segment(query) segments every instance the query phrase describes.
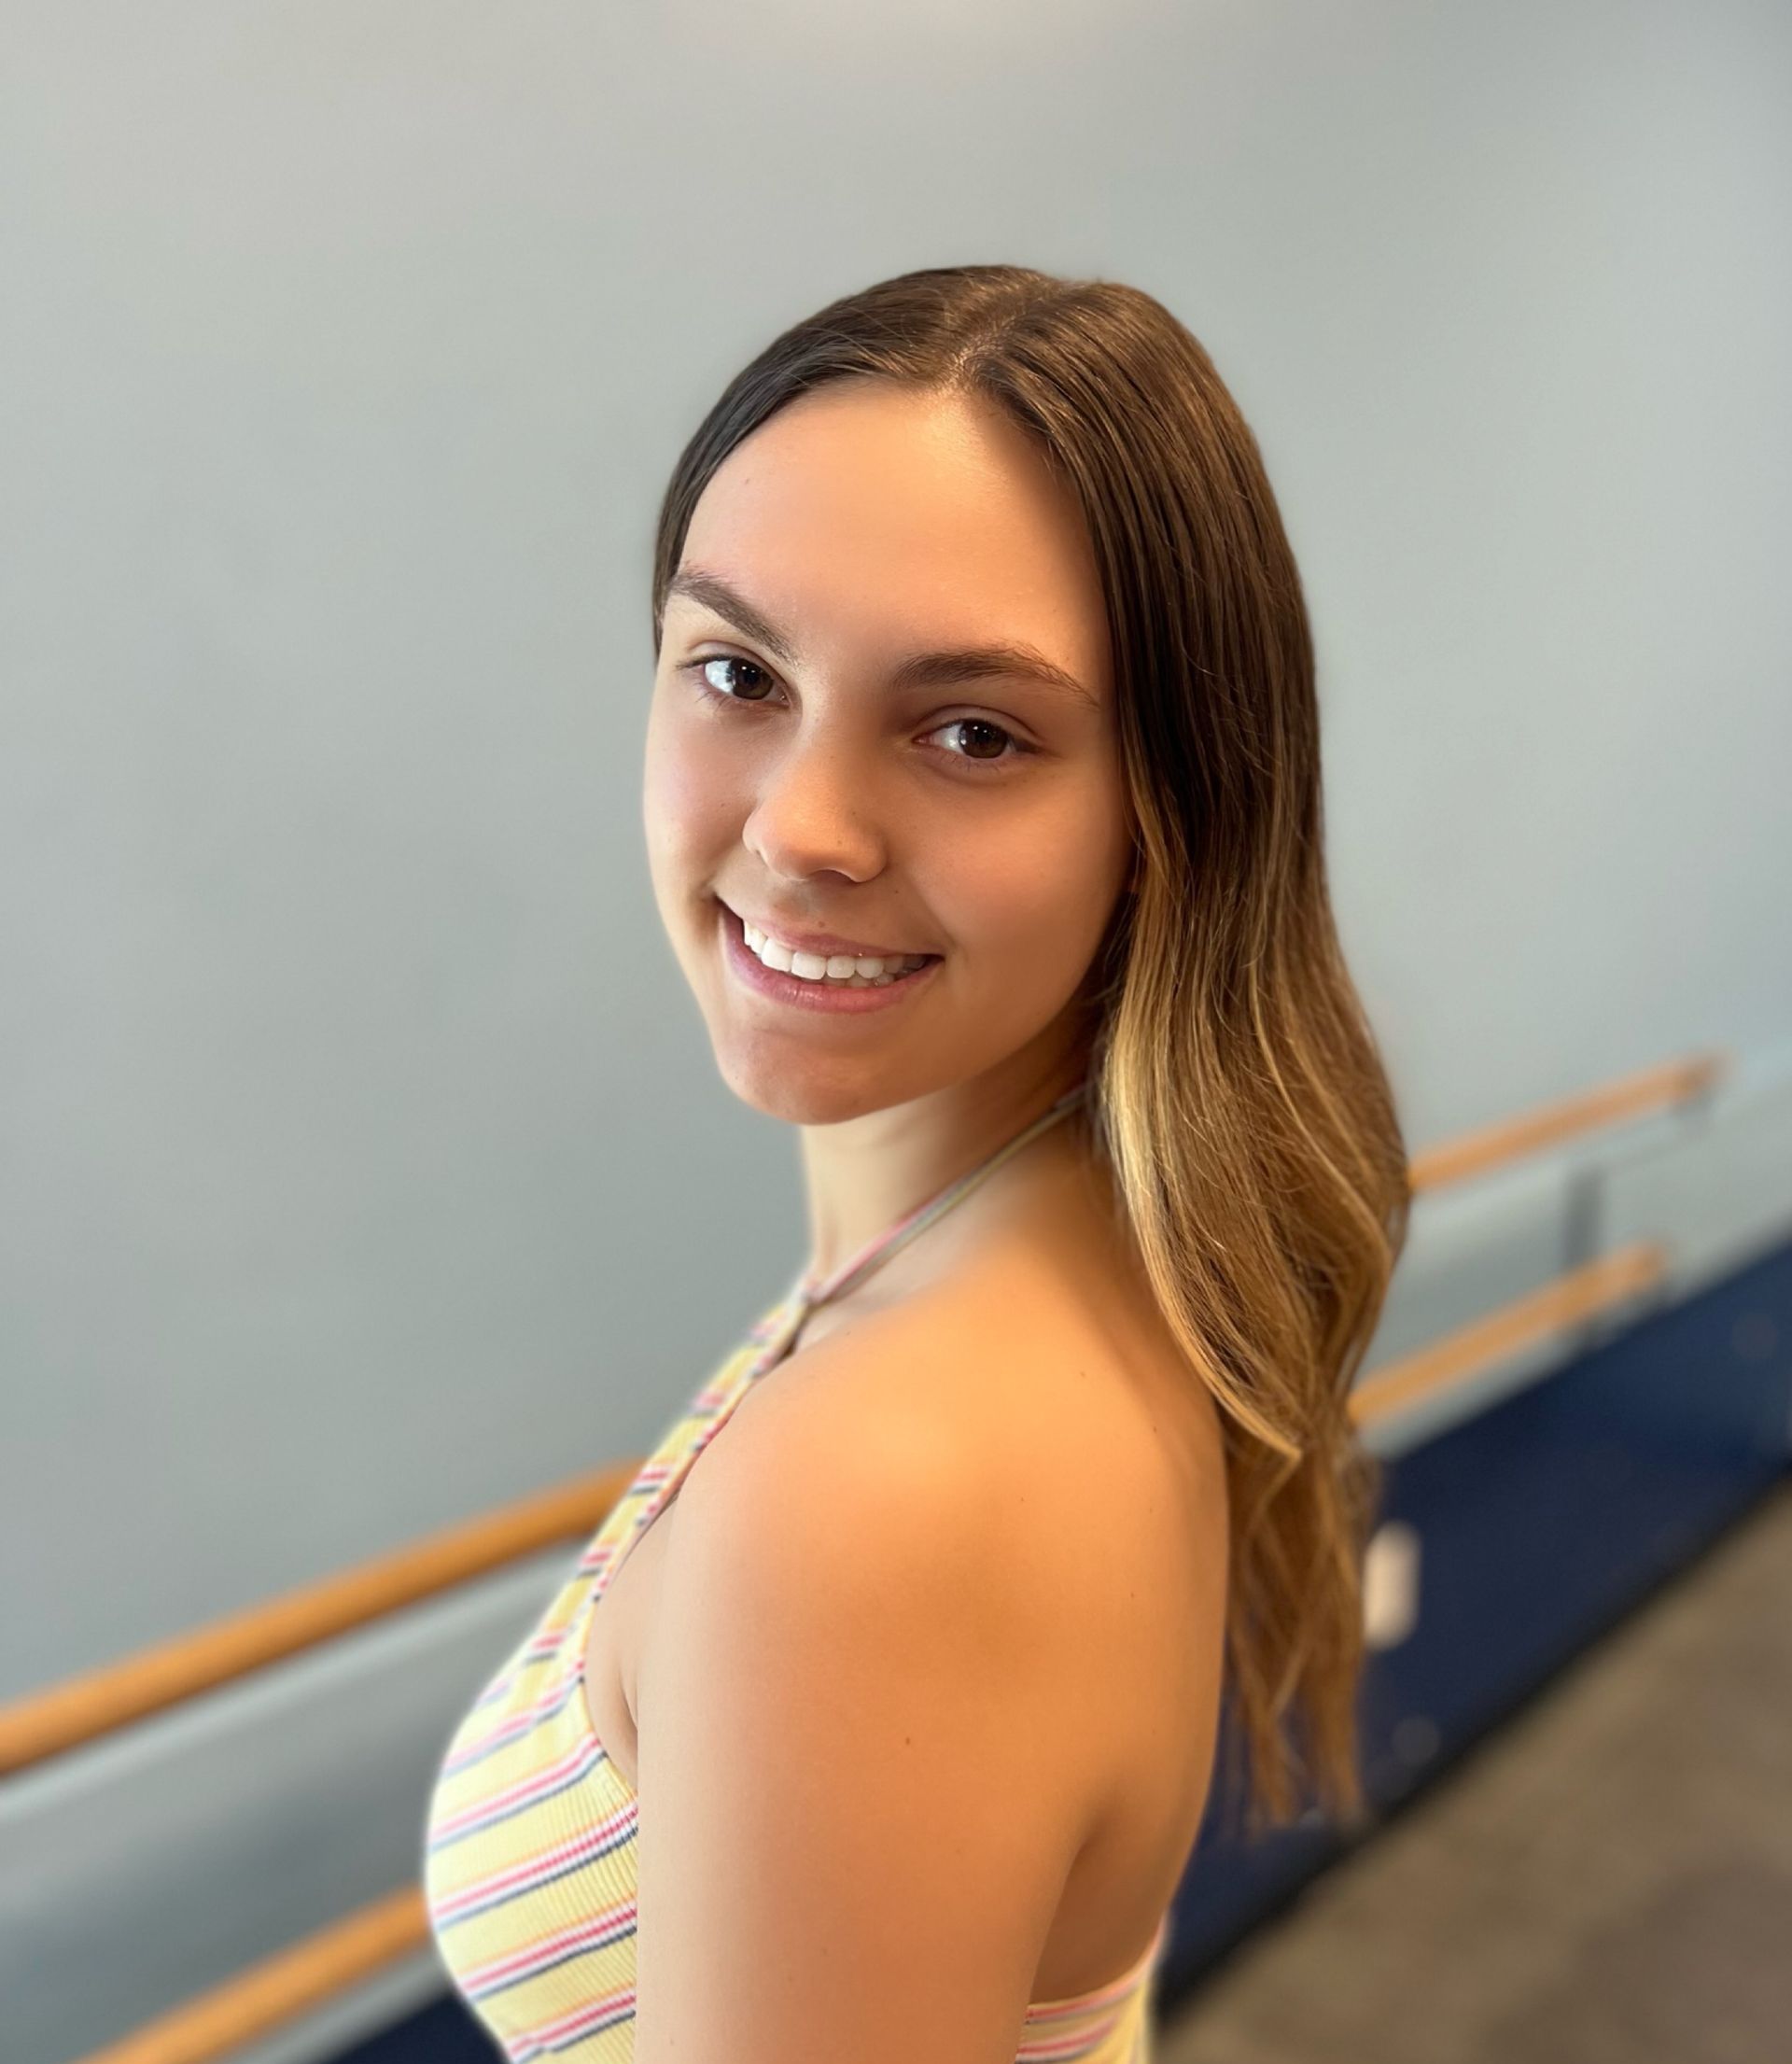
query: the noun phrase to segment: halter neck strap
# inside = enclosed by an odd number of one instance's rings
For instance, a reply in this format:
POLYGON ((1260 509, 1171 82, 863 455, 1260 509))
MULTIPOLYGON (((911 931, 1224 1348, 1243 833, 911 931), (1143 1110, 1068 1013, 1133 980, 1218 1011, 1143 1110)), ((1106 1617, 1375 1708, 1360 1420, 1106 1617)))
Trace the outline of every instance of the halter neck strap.
POLYGON ((790 1299, 792 1318, 799 1319, 856 1284, 965 1197, 1013 1155, 1051 1126, 1067 1116, 1086 1099, 1090 1085, 1085 1077, 983 1160, 871 1241, 837 1271, 823 1277, 805 1271, 794 1285, 790 1299))

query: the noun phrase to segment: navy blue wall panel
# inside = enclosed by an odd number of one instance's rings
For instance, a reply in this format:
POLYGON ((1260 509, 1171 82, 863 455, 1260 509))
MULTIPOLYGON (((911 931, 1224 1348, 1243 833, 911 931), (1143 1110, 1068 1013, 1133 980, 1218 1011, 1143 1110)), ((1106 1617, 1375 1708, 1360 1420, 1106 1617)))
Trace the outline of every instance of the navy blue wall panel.
MULTIPOLYGON (((1397 1805, 1748 1511, 1785 1471, 1792 1415, 1792 1245, 1715 1285, 1622 1328, 1594 1350, 1388 1464, 1382 1519, 1407 1522, 1420 1536, 1419 1621, 1411 1636, 1371 1659, 1359 1706, 1365 1782, 1379 1811, 1397 1805)), ((1239 1788, 1225 1778, 1237 1731, 1227 1709, 1213 1796, 1175 1906, 1162 1996, 1172 1996, 1344 1847, 1327 1824, 1299 1824, 1247 1845, 1238 1828, 1239 1788)))
POLYGON ((451 1992, 445 1998, 338 2056, 333 2064, 492 2064, 503 2055, 499 2046, 472 2017, 455 1994, 451 1992))

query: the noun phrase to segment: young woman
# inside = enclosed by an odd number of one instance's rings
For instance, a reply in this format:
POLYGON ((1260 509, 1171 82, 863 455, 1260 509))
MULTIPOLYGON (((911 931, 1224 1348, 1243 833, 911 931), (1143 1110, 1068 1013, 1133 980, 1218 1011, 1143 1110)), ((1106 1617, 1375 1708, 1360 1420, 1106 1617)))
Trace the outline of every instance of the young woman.
POLYGON ((676 464, 658 525, 644 822, 658 909, 733 1092, 799 1130, 812 1259, 665 1435, 562 1590, 455 1733, 431 1803, 425 1878, 440 1950, 464 1997, 511 2057, 693 2064, 1006 2064, 1014 2057, 1136 2064, 1149 2050, 1151 1982, 1208 1792, 1225 1693, 1248 1744, 1253 1823, 1290 1818, 1302 1766, 1331 1807, 1354 1818, 1360 1560, 1379 1486, 1346 1410, 1406 1230, 1407 1158, 1386 1075, 1340 954, 1325 886, 1313 656, 1298 577, 1253 439, 1198 342, 1144 292, 1003 265, 911 273, 837 302, 782 335, 730 384, 676 464))

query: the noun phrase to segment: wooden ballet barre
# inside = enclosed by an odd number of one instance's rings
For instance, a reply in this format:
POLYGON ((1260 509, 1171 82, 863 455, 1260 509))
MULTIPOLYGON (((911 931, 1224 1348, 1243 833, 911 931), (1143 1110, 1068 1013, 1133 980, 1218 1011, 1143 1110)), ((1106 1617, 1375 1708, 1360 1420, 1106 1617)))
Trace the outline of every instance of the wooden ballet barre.
POLYGON ((226 1982, 149 2021, 120 2041, 89 2054, 77 2064, 210 2064, 330 2001, 360 1980, 373 1976, 405 1956, 427 1947, 431 1941, 425 1900, 419 1887, 407 1887, 380 1899, 243 1971, 226 1982))
MULTIPOLYGON (((638 1460, 618 1463, 438 1532, 385 1555, 266 1601, 0 1707, 0 1776, 15 1772, 546 1548, 594 1530, 634 1479, 638 1460)), ((1463 1180, 1593 1130, 1671 1107, 1701 1094, 1729 1068, 1726 1057, 1712 1052, 1659 1066, 1427 1150, 1409 1163, 1415 1192, 1463 1180)), ((1481 1329, 1520 1325, 1515 1306, 1356 1385, 1352 1411, 1380 1412, 1379 1398, 1417 1395, 1410 1387, 1396 1393, 1383 1387, 1398 1379, 1408 1386, 1454 1379, 1428 1373, 1481 1329)), ((1554 1285, 1537 1298, 1567 1294, 1554 1285)))
POLYGON ((595 1530, 630 1484, 640 1465, 625 1461, 531 1495, 466 1522, 457 1523, 355 1567, 281 1594, 0 1707, 0 1777, 186 1700, 560 1542, 580 1537, 595 1530))
POLYGON ((1461 1384, 1514 1353, 1615 1307, 1664 1280, 1668 1270, 1668 1251, 1658 1243, 1640 1242, 1602 1257, 1359 1379, 1350 1394, 1351 1415, 1359 1428, 1407 1410, 1418 1402, 1461 1384))
POLYGON ((1572 1096, 1516 1118, 1497 1122, 1416 1155, 1408 1164, 1414 1194, 1463 1181, 1590 1131, 1687 1102, 1712 1088, 1730 1068, 1726 1055, 1708 1053, 1646 1069, 1597 1088, 1572 1096))

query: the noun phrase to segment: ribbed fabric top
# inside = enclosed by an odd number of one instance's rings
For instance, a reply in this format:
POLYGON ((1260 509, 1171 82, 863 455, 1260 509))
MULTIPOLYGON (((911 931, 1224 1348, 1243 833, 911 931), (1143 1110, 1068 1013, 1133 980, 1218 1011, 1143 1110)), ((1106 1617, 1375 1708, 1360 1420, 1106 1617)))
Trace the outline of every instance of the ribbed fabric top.
MULTIPOLYGON (((749 1328, 747 1339, 695 1395, 618 1500, 533 1629, 502 1664, 451 1735, 428 1804, 423 1883, 436 1945, 456 1988, 513 2064, 552 2056, 588 2064, 624 2064, 634 2053, 637 1799, 594 1732, 584 1692, 584 1651, 590 1615, 623 1559, 676 1494, 685 1476, 754 1382, 790 1355, 810 1312, 847 1289, 964 1197, 1002 1162, 1083 1101, 1085 1081, 986 1158, 824 1278, 806 1273, 749 1328)), ((1142 1957, 1113 1982, 1080 1995, 1029 2006, 1015 2054, 1018 2064, 1147 2064, 1151 1981, 1169 1931, 1167 1913, 1142 1957)))

